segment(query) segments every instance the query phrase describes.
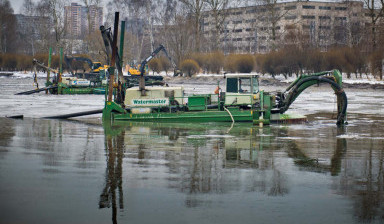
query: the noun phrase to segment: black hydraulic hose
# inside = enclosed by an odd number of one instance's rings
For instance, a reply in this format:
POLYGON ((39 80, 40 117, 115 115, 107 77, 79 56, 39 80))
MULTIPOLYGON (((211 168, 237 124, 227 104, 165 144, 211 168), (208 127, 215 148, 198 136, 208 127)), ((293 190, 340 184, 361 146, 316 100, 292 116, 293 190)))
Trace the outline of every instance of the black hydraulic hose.
POLYGON ((22 92, 17 93, 14 95, 29 95, 40 92, 51 89, 55 89, 59 87, 56 86, 50 86, 46 87, 33 90, 22 92))
POLYGON ((342 105, 338 105, 337 125, 343 124, 345 120, 346 113, 347 107, 347 97, 344 90, 343 89, 340 85, 331 79, 329 78, 318 76, 311 76, 313 77, 308 77, 301 80, 291 89, 291 92, 288 97, 282 108, 280 108, 280 113, 283 113, 288 110, 289 106, 292 104, 299 94, 307 88, 311 86, 311 85, 306 87, 302 90, 300 92, 299 88, 305 83, 309 81, 313 81, 324 82, 330 84, 333 88, 338 98, 341 97, 342 101, 338 102, 342 105), (340 110, 339 111, 339 106, 340 106, 340 110))
POLYGON ((81 112, 68 114, 52 116, 44 117, 42 118, 51 119, 65 119, 73 117, 83 116, 87 115, 98 114, 103 112, 103 109, 97 109, 99 110, 94 110, 81 112))

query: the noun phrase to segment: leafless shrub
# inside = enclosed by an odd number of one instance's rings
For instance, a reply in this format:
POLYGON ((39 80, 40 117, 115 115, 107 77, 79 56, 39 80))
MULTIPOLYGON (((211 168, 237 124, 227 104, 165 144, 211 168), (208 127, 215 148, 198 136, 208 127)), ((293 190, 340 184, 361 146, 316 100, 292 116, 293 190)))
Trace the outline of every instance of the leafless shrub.
POLYGON ((253 69, 255 64, 253 56, 249 54, 244 54, 246 55, 238 55, 236 61, 237 71, 241 73, 251 73, 253 69))
POLYGON ((183 61, 182 61, 180 65, 182 71, 190 77, 198 72, 200 68, 197 62, 191 59, 187 59, 183 61))
POLYGON ((161 62, 159 58, 155 58, 151 60, 148 64, 149 68, 154 72, 160 73, 161 69, 161 62))
POLYGON ((214 52, 209 54, 208 54, 206 58, 207 58, 207 70, 212 73, 220 73, 224 65, 225 56, 224 55, 222 52, 214 52))
POLYGON ((159 60, 160 66, 162 70, 163 71, 167 72, 168 71, 171 69, 172 65, 168 58, 161 56, 163 57, 159 57, 159 60))
POLYGON ((236 72, 237 70, 236 62, 237 58, 237 55, 233 54, 230 54, 226 56, 225 61, 224 67, 225 71, 230 72, 236 72))

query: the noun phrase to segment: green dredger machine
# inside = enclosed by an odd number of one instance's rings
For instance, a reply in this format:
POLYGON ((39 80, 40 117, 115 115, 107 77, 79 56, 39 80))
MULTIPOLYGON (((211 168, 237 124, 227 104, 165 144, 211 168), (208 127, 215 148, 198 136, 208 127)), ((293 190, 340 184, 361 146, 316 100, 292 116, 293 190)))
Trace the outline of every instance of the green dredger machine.
MULTIPOLYGON (((259 90, 259 84, 257 75, 247 75, 239 74, 227 75, 225 79, 226 91, 218 91, 214 94, 202 94, 185 96, 183 87, 156 86, 146 87, 143 71, 140 75, 140 83, 138 87, 124 88, 124 82, 120 77, 114 78, 114 68, 117 56, 118 13, 115 13, 114 39, 109 29, 101 28, 102 33, 106 47, 112 50, 110 76, 103 115, 103 122, 126 121, 176 122, 250 122, 262 124, 268 124, 272 122, 278 122, 287 123, 306 120, 305 116, 291 115, 285 113, 298 96, 308 87, 322 83, 328 83, 337 95, 337 125, 345 124, 346 119, 347 97, 342 87, 342 76, 339 71, 335 70, 303 75, 297 78, 285 91, 274 94, 259 90)), ((154 57, 154 53, 142 62, 142 67, 154 57)))

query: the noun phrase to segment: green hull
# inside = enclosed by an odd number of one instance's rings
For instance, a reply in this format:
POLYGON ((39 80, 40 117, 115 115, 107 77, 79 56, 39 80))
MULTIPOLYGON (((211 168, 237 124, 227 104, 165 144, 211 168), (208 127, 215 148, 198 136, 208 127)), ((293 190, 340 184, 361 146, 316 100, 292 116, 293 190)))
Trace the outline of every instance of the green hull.
MULTIPOLYGON (((164 113, 135 114, 130 113, 124 114, 115 114, 113 117, 114 120, 140 121, 159 122, 233 122, 230 116, 227 112, 223 111, 200 111, 198 112, 186 112, 164 113)), ((232 110, 232 115, 235 122, 252 122, 253 120, 252 111, 236 111, 232 110)))
POLYGON ((166 122, 175 123, 182 122, 186 123, 191 122, 198 122, 202 123, 209 122, 232 122, 232 117, 235 122, 252 122, 255 124, 263 123, 268 124, 272 122, 277 123, 297 123, 306 122, 306 117, 304 116, 283 114, 276 114, 269 118, 260 119, 259 112, 251 110, 243 110, 239 108, 228 108, 229 112, 216 110, 194 111, 165 112, 151 113, 133 113, 127 112, 117 104, 112 102, 107 102, 103 112, 103 120, 139 122, 166 122))
POLYGON ((61 91, 59 89, 58 94, 68 95, 69 93, 69 95, 74 94, 94 94, 94 88, 91 88, 87 87, 85 88, 62 88, 61 91))

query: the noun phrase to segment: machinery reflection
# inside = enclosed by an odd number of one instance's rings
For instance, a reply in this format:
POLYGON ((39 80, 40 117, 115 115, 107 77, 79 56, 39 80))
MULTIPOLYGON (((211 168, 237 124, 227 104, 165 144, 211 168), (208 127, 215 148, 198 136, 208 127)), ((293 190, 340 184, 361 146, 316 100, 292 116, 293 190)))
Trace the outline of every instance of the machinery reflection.
POLYGON ((122 168, 124 145, 124 139, 125 133, 124 129, 120 129, 114 130, 110 127, 104 126, 105 136, 105 143, 106 157, 107 161, 105 186, 100 196, 99 205, 99 209, 106 208, 112 208, 112 221, 114 224, 117 223, 117 207, 118 205, 120 210, 124 208, 123 196, 122 179, 122 168))
MULTIPOLYGON (((106 180, 105 186, 100 196, 100 208, 112 207, 112 221, 116 223, 117 208, 124 209, 122 184, 123 158, 129 157, 135 159, 127 163, 137 163, 140 168, 135 170, 135 177, 125 175, 124 179, 135 182, 142 182, 149 181, 151 185, 157 185, 165 182, 167 187, 185 194, 185 207, 198 207, 205 203, 209 203, 208 199, 202 199, 201 194, 222 194, 241 191, 248 192, 260 192, 269 196, 281 197, 290 193, 289 176, 289 168, 296 167, 305 172, 328 173, 340 181, 332 186, 338 193, 352 198, 355 204, 354 214, 361 220, 371 220, 384 214, 380 209, 384 184, 383 177, 384 150, 381 150, 378 158, 376 148, 372 146, 363 165, 364 173, 357 172, 361 164, 351 168, 351 161, 357 159, 348 157, 347 151, 355 149, 353 145, 348 145, 349 140, 345 138, 335 138, 317 145, 304 139, 283 138, 287 136, 299 136, 294 129, 270 126, 261 129, 247 124, 236 124, 228 133, 228 124, 217 124, 213 125, 191 124, 137 123, 123 123, 116 122, 112 125, 104 125, 107 161, 106 180), (158 181, 158 177, 152 178, 147 170, 159 168, 159 161, 163 161, 160 166, 165 170, 163 181, 158 181), (316 156, 315 150, 322 153, 316 156), (328 152, 321 152, 325 147, 328 152)), ((346 134, 345 127, 333 128, 329 135, 338 136, 346 134)), ((312 135, 318 135, 317 131, 313 131, 312 135)))

